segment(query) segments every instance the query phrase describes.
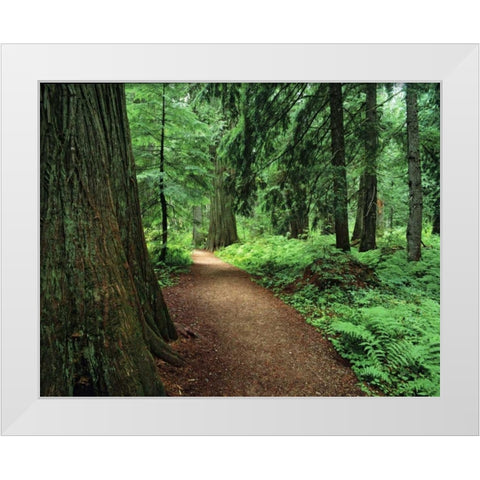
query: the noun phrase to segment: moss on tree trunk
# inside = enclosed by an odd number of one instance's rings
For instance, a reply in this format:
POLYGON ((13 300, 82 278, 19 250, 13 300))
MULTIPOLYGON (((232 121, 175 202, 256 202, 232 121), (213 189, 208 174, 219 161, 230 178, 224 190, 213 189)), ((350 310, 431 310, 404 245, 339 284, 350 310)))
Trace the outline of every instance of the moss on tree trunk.
POLYGON ((168 360, 176 356, 165 342, 177 337, 165 304, 153 269, 149 261, 141 222, 137 186, 122 84, 41 84, 41 200, 40 205, 41 227, 40 249, 41 367, 41 396, 104 395, 126 396, 161 395, 165 394, 150 348, 154 337, 156 344, 155 355, 168 360))

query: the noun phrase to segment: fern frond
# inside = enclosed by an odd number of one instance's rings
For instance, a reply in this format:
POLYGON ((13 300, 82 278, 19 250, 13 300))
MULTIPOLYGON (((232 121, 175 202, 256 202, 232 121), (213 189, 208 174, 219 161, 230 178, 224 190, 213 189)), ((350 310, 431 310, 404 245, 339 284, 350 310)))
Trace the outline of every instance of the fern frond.
POLYGON ((380 369, 373 366, 366 366, 368 367, 361 368, 356 371, 357 375, 364 380, 368 381, 371 383, 376 383, 373 381, 379 381, 383 382, 387 384, 390 383, 390 378, 388 374, 380 369))
POLYGON ((415 364, 415 359, 412 353, 412 346, 411 342, 407 341, 398 341, 400 342, 391 343, 386 346, 388 361, 394 368, 406 368, 415 364))

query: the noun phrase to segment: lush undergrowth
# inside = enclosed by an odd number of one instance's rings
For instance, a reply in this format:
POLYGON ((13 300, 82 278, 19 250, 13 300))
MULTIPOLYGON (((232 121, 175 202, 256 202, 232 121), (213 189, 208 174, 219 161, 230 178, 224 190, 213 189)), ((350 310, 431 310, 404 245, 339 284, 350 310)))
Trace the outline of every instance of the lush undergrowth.
POLYGON ((406 260, 404 232, 397 232, 380 239, 378 249, 360 254, 354 247, 349 255, 335 249, 333 236, 320 236, 305 240, 286 239, 278 236, 264 236, 243 244, 232 245, 216 253, 220 258, 249 272, 264 286, 271 289, 305 316, 308 322, 319 328, 344 358, 348 359, 362 384, 373 386, 390 396, 439 396, 440 381, 440 242, 439 237, 425 235, 421 262, 410 262, 406 260))
POLYGON ((178 234, 169 240, 167 246, 166 258, 164 262, 160 261, 160 257, 163 244, 160 231, 152 229, 151 230, 145 229, 145 235, 148 251, 152 261, 161 287, 173 286, 177 283, 179 273, 186 271, 192 262, 191 257, 192 246, 191 243, 191 234, 186 234, 182 235, 178 234))

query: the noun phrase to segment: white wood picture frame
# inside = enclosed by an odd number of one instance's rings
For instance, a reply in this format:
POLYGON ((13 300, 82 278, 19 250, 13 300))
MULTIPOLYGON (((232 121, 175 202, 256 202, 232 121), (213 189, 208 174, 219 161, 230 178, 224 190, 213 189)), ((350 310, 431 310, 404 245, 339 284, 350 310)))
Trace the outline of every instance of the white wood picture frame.
POLYGON ((11 45, 2 45, 2 95, 1 248, 2 336, 1 340, 2 434, 9 435, 430 435, 479 435, 478 216, 479 46, 475 44, 370 44, 283 44, 73 45, 11 45), (39 87, 42 81, 84 82, 243 81, 441 82, 441 227, 441 395, 437 398, 45 398, 39 398, 39 87))

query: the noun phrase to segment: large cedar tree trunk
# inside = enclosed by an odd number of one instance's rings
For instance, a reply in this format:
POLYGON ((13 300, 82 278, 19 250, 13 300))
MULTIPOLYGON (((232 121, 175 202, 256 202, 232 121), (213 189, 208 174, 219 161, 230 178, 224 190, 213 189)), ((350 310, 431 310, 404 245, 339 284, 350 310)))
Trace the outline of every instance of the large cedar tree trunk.
POLYGON ((336 247, 345 251, 350 251, 348 227, 348 204, 345 155, 343 116, 342 85, 339 83, 330 83, 330 90, 331 129, 332 145, 332 154, 333 182, 334 196, 333 200, 336 243, 336 247))
POLYGON ((363 215, 363 228, 359 248, 360 252, 371 250, 376 248, 376 234, 377 192, 376 160, 377 150, 377 132, 376 93, 377 85, 369 82, 366 86, 366 141, 365 145, 366 163, 364 176, 363 215))
POLYGON ((141 222, 137 186, 125 102, 124 87, 120 84, 42 84, 40 112, 41 137, 40 266, 40 353, 41 396, 157 396, 165 393, 157 372, 153 355, 175 364, 182 362, 165 342, 176 338, 175 328, 170 318, 148 256, 141 222))
POLYGON ((210 206, 210 219, 208 236, 207 241, 207 249, 213 251, 232 244, 238 241, 236 222, 233 206, 233 200, 232 196, 226 189, 224 176, 226 169, 221 160, 217 155, 215 146, 211 146, 210 153, 215 166, 214 185, 214 189, 210 206))
POLYGON ((408 164, 409 202, 409 216, 407 230, 407 258, 411 261, 418 261, 421 257, 421 243, 422 221, 423 197, 422 192, 420 159, 419 148, 419 138, 418 117, 417 96, 414 85, 407 84, 406 89, 407 119, 408 164))

